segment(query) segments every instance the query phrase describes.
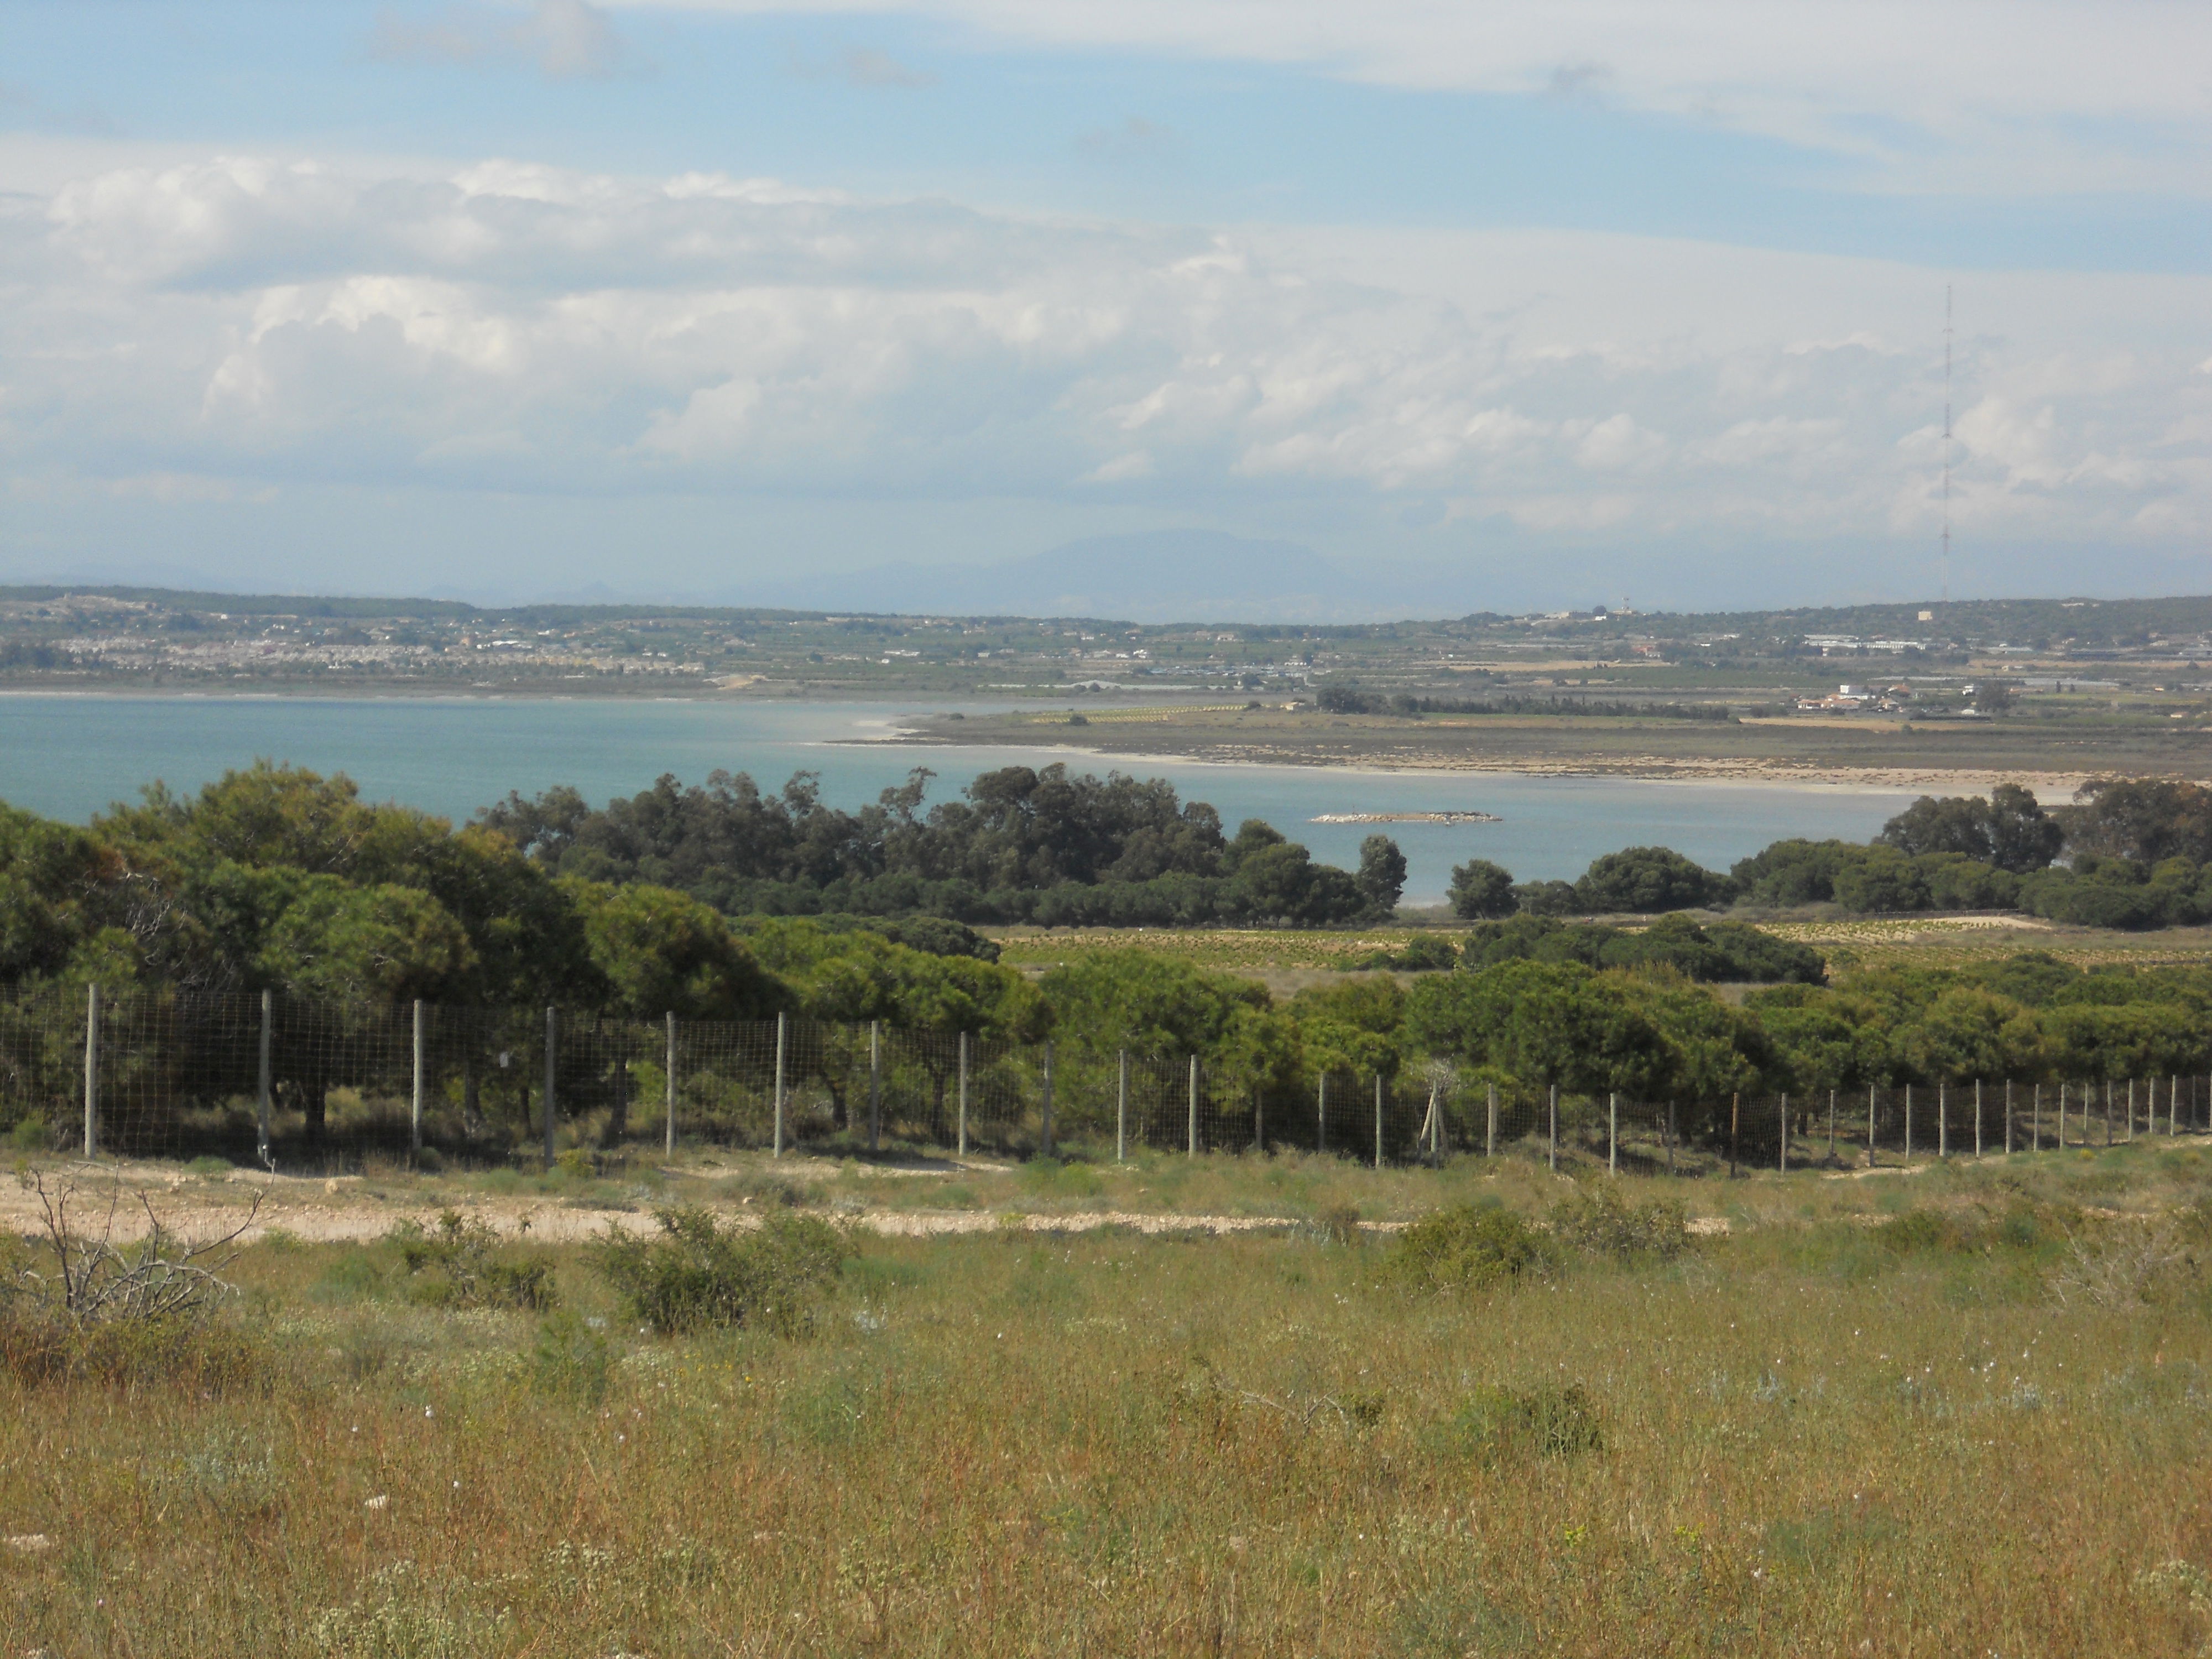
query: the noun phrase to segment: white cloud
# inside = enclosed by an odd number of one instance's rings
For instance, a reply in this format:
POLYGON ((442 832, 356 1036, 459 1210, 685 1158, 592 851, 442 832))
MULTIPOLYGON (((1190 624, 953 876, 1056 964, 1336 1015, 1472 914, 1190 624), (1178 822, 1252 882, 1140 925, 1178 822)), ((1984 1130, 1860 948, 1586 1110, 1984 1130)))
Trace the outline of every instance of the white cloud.
MULTIPOLYGON (((768 492, 823 499, 1085 501, 1273 507, 1326 499, 1340 513, 1443 501, 1452 521, 1496 515, 1546 535, 1881 539, 1929 532, 1941 461, 1940 278, 1904 267, 1595 235, 1238 234, 1041 221, 933 202, 870 201, 714 174, 647 181, 491 160, 437 179, 247 157, 112 169, 51 188, 37 210, 0 216, 0 264, 14 299, 0 313, 0 456, 11 478, 215 479, 243 495, 300 481, 544 495, 768 492)), ((2111 539, 2185 549, 2212 520, 2212 386, 2202 372, 2212 280, 2060 275, 1985 276, 1961 288, 1954 517, 1960 528, 2056 544, 2111 539)))
POLYGON ((1443 4, 1430 0, 675 0, 690 9, 747 13, 909 14, 1025 45, 1152 51, 1222 60, 1271 62, 1403 88, 1594 98, 1722 128, 1764 133, 1866 160, 1887 187, 1914 191, 1966 188, 2035 193, 2142 186, 2203 194, 2212 114, 2205 98, 2204 65, 2212 60, 2212 9, 2194 0, 1835 0, 1822 5, 1760 0, 1560 0, 1514 6, 1443 4))

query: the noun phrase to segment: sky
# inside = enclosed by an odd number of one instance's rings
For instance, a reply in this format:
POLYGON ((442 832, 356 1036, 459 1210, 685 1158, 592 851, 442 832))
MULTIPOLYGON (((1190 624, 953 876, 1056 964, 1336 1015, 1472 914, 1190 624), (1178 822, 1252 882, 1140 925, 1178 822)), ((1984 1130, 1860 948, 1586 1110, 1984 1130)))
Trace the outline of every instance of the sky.
POLYGON ((2002 594, 2205 592, 2212 574, 2212 9, 2196 1, 1577 0, 1487 6, 1424 0, 919 0, 888 4, 442 0, 0 0, 0 580, 110 580, 257 590, 787 602, 817 586, 847 602, 876 566, 992 565, 1084 539, 1194 530, 1307 546, 1370 588, 1377 615, 1413 592, 1431 614, 1621 604, 1677 609, 2002 594), (1941 559, 1946 454, 1953 550, 1941 559))

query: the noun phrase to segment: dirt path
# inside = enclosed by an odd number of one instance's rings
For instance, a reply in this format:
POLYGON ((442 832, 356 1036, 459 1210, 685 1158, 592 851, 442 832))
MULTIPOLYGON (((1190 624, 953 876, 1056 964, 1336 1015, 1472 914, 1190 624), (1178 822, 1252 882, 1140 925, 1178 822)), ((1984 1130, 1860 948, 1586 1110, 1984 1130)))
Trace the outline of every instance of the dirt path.
MULTIPOLYGON (((464 1194, 439 1204, 386 1200, 363 1187, 362 1177, 296 1178, 241 1172, 216 1182, 185 1177, 142 1177, 104 1170, 48 1174, 49 1193, 70 1181, 69 1212, 76 1228, 97 1232, 107 1225, 118 1242, 145 1237, 156 1215, 165 1230, 197 1241, 222 1237, 245 1224, 239 1242, 250 1244, 277 1235, 316 1243, 373 1241, 407 1220, 429 1229, 450 1208, 507 1237, 556 1243, 588 1243, 618 1224, 634 1231, 653 1227, 649 1209, 522 1198, 464 1194)), ((1198 1231, 1223 1235, 1286 1230, 1302 1224, 1296 1217, 1142 1212, 1111 1210, 1030 1214, 971 1210, 832 1209, 832 1219, 859 1223, 888 1237, 989 1234, 1018 1228, 1043 1233, 1121 1228, 1148 1234, 1198 1231)), ((28 1187, 0 1188, 0 1229, 26 1238, 44 1233, 40 1194, 28 1187)), ((708 1206, 742 1223, 763 1213, 749 1200, 708 1206)), ((1370 1231, 1395 1231, 1405 1223, 1364 1223, 1370 1231)))

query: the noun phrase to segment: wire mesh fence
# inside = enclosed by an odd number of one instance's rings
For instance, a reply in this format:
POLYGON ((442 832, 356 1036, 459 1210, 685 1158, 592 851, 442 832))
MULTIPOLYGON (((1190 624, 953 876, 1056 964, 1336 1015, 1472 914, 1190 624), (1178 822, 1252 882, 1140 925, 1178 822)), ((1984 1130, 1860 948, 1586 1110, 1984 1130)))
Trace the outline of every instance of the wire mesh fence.
POLYGON ((672 1152, 680 1144, 841 1152, 938 1149, 1007 1156, 1059 1152, 1319 1152, 1386 1166, 1473 1154, 1602 1164, 1620 1173, 1688 1175, 2099 1146, 2212 1127, 2212 1077, 1980 1080, 1665 1102, 1571 1092, 1511 1080, 1467 1082, 1443 1068, 1390 1076, 1330 1073, 1263 1085, 1214 1074, 1192 1056, 864 1024, 643 1020, 572 1010, 324 1004, 274 995, 94 992, 41 987, 0 1000, 0 1126, 16 1146, 188 1159, 203 1155, 295 1170, 344 1167, 374 1153, 501 1163, 597 1151, 672 1152))

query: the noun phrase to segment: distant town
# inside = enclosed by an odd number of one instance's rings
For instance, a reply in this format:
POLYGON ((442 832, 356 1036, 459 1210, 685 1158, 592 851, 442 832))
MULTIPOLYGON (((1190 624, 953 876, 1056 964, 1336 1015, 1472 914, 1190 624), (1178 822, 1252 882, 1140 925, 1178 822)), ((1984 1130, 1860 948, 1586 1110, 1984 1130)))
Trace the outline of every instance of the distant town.
POLYGON ((21 689, 823 696, 935 693, 1087 698, 1229 692, 1281 704, 1349 685, 1373 696, 1535 695, 1560 704, 1663 696, 1750 714, 1989 715, 2022 699, 2084 694, 2172 698, 2185 715, 2205 691, 2212 648, 2212 599, 1998 601, 1705 615, 1638 612, 1626 608, 1356 625, 1137 623, 1093 618, 866 615, 708 607, 542 605, 494 609, 443 600, 205 594, 146 588, 0 587, 0 684, 21 689))

